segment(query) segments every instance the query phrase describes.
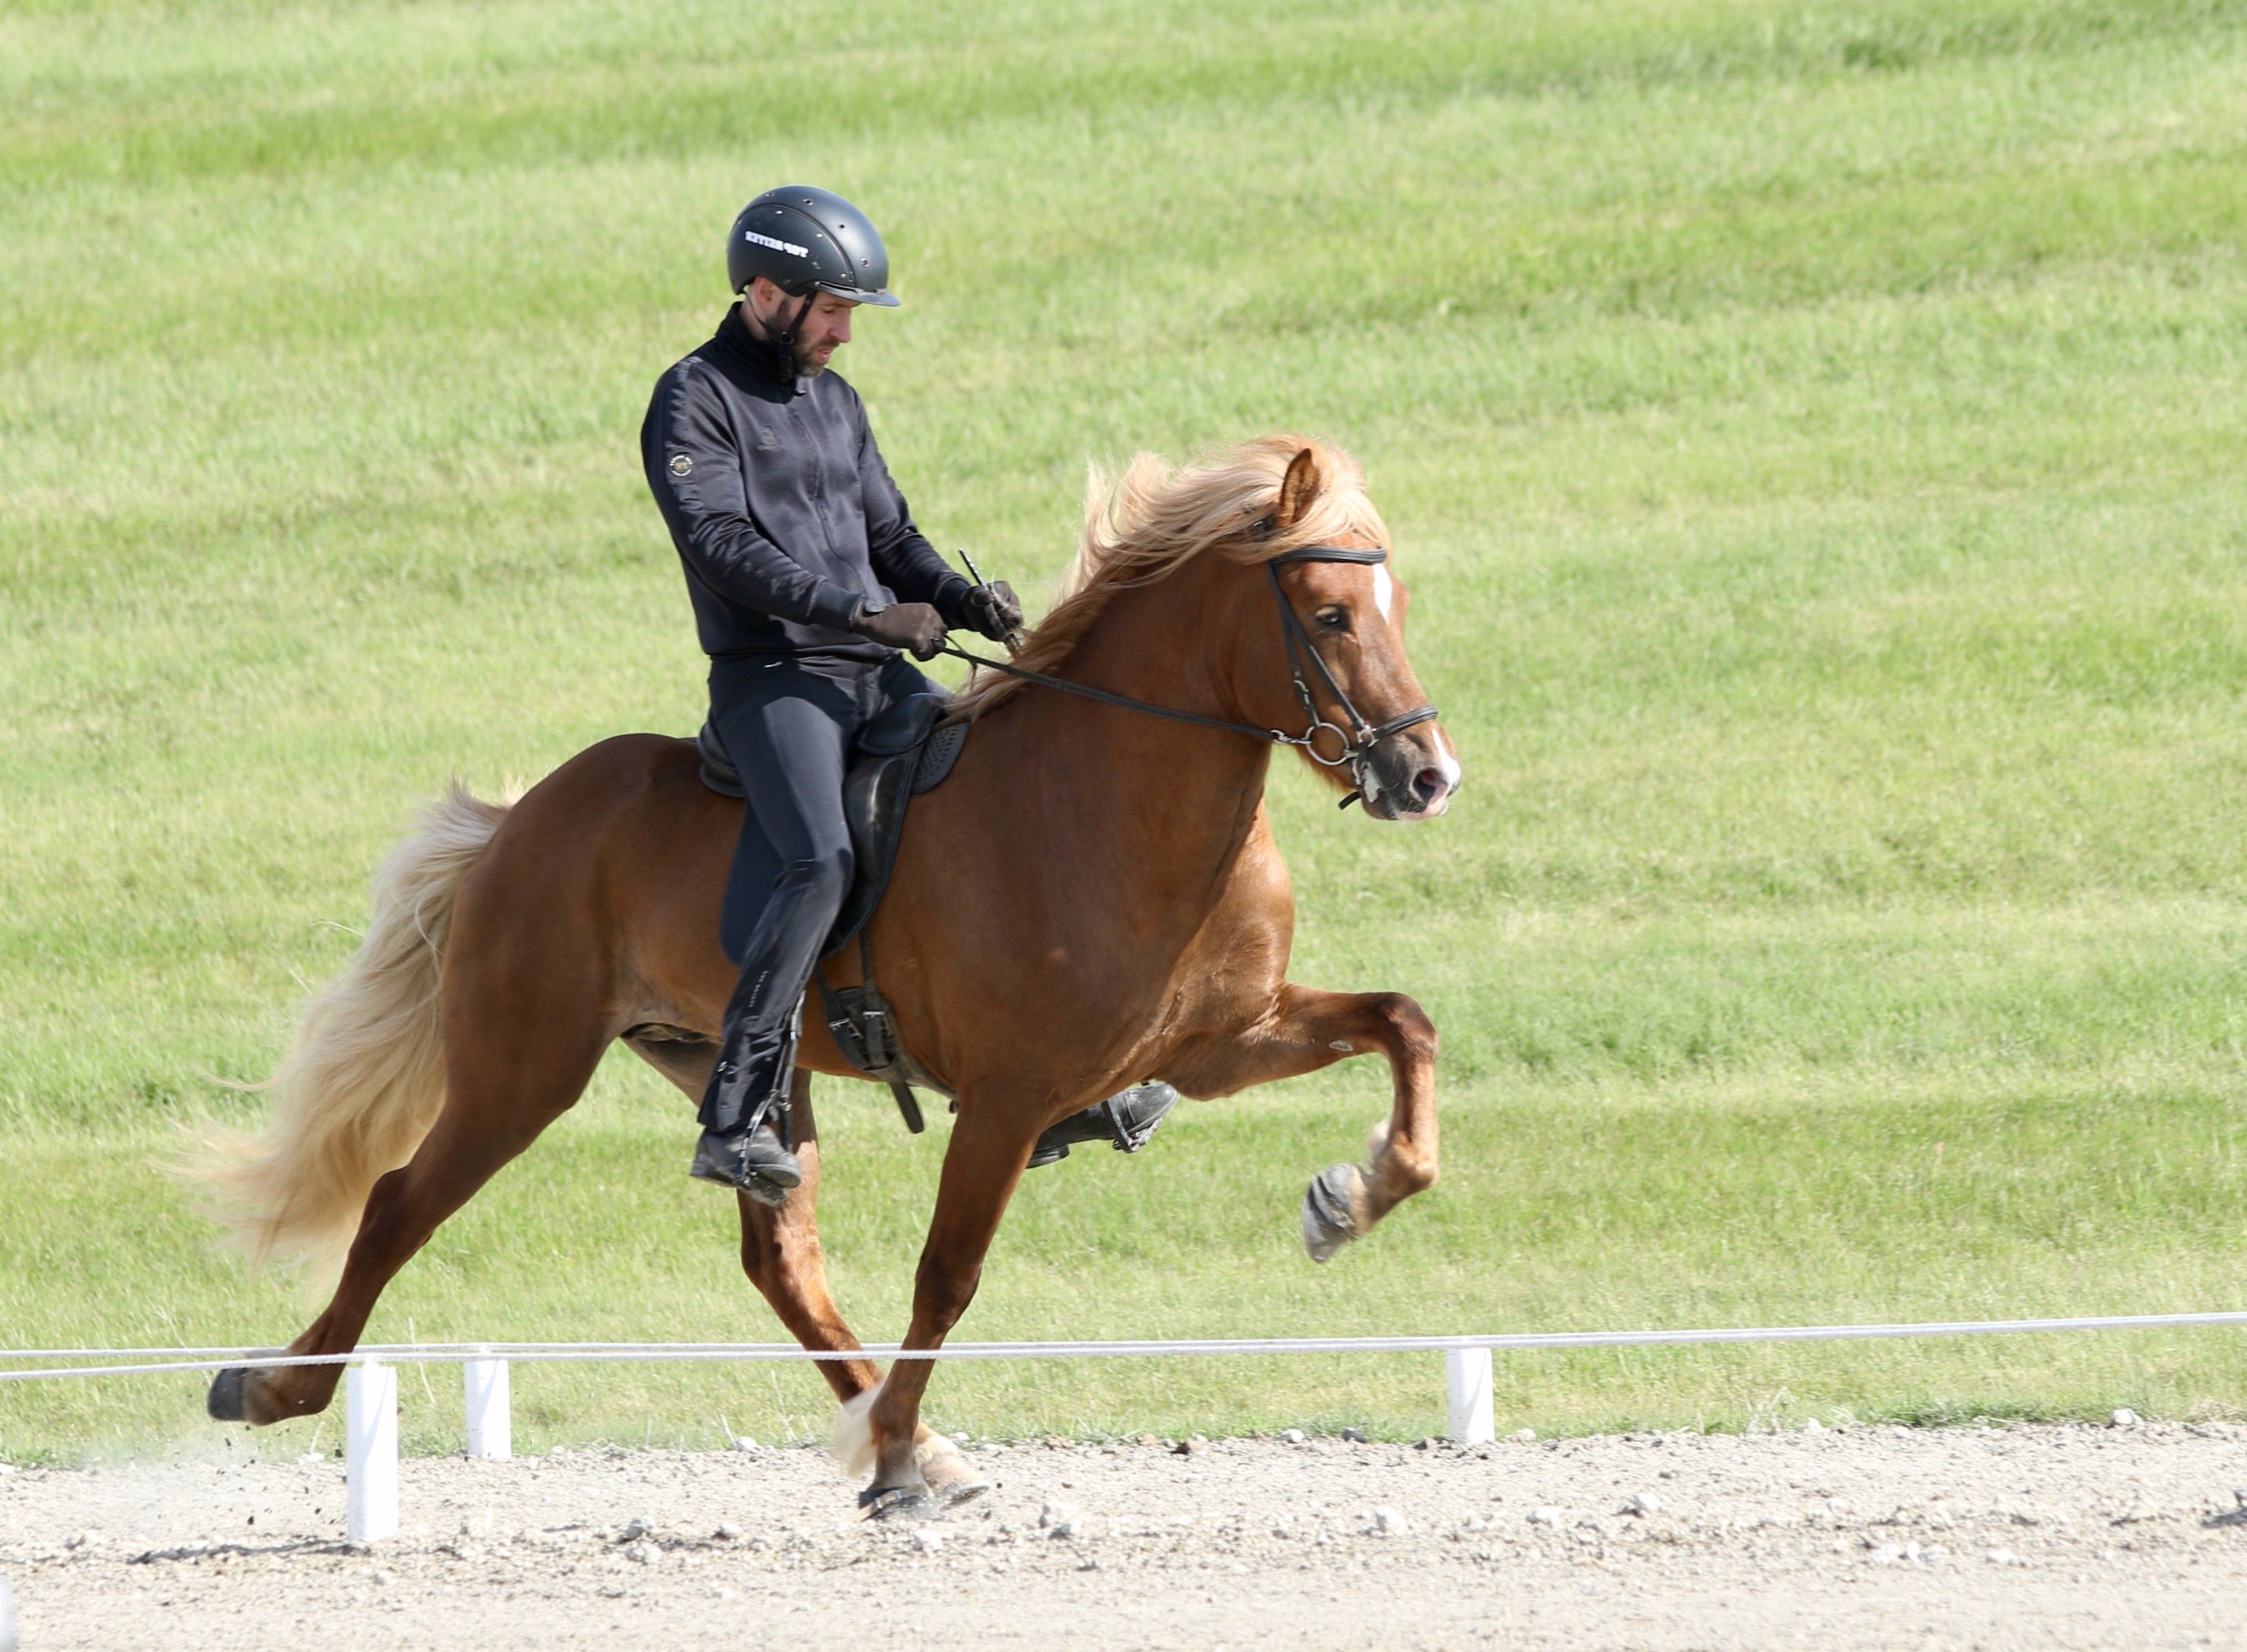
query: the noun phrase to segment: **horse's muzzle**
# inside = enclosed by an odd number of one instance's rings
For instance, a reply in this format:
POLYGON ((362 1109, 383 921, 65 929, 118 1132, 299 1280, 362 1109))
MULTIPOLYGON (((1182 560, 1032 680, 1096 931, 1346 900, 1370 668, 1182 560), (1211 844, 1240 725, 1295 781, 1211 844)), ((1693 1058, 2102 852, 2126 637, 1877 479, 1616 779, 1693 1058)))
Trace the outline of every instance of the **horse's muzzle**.
POLYGON ((1460 782, 1462 770, 1436 725, 1429 722, 1398 733, 1376 745, 1363 765, 1362 792, 1367 814, 1377 819, 1402 822, 1424 820, 1444 813, 1460 782))

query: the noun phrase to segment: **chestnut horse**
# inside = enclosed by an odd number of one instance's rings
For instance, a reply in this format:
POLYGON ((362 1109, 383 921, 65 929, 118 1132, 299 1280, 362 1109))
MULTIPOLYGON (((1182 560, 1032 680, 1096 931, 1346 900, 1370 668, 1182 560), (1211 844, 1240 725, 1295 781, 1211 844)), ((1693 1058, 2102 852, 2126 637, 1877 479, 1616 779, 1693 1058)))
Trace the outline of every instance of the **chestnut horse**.
MULTIPOLYGON (((987 673, 955 700, 953 714, 975 723, 949 780, 912 805, 889 893, 871 925, 871 959, 906 1048, 958 1100, 903 1347, 937 1348, 969 1305, 987 1247, 1041 1131, 1131 1082, 1161 1076, 1189 1097, 1211 1098, 1375 1051, 1389 1061, 1394 1099, 1364 1166, 1335 1165, 1313 1182, 1302 1212, 1305 1242, 1320 1260, 1437 1178, 1434 1027, 1406 996, 1318 991, 1287 981, 1292 891, 1262 806, 1271 741, 1303 727, 1314 701, 1332 763, 1342 724, 1363 736, 1353 779, 1370 816, 1404 821, 1441 813, 1460 774, 1404 655, 1404 592, 1375 556, 1388 540, 1353 462, 1324 445, 1272 436, 1176 474, 1142 454, 1106 500, 1095 488, 1069 590, 1015 657, 1017 666, 1235 727, 1169 720, 987 673)), ((509 808, 453 793, 377 875, 374 918, 351 968, 309 1006, 263 1137, 229 1143, 208 1171, 252 1253, 348 1253, 331 1301, 287 1351, 332 1355, 353 1348, 385 1285, 456 1208, 577 1101, 607 1045, 621 1038, 693 1099, 705 1085, 734 972, 718 945, 716 916, 743 806, 703 788, 692 741, 629 734, 581 752, 509 808)), ((809 1349, 858 1351, 826 1287, 813 1216, 820 1167, 809 1072, 857 1076, 814 1015, 807 1018, 792 1098, 804 1180, 777 1209, 741 1198, 743 1266, 788 1329, 809 1349)), ((823 1362, 876 1514, 981 1489, 964 1458, 919 1419, 933 1362, 898 1359, 885 1379, 864 1356, 823 1362)), ((331 1400, 339 1367, 227 1370, 211 1388, 212 1415, 262 1424, 321 1411, 331 1400)), ((823 965, 836 986, 857 979, 856 947, 823 965)))

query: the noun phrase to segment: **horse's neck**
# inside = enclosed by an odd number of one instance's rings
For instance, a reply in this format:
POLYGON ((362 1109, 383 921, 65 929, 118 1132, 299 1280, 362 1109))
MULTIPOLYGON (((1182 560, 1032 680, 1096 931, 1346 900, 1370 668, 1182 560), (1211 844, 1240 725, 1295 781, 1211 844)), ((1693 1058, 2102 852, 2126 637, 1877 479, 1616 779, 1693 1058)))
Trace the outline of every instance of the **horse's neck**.
MULTIPOLYGON (((1041 775, 1065 782, 1037 788, 1069 811, 1071 829, 1105 846, 1114 869, 1136 884, 1135 904, 1142 903, 1151 885, 1169 885, 1187 908, 1221 897, 1226 873, 1253 828, 1269 767, 1270 747, 1226 733, 1097 705, 1054 690, 1030 687, 1020 697, 1025 762, 1041 775)), ((1217 570, 1191 565, 1157 584, 1117 592, 1060 669, 1067 679, 1158 706, 1233 720, 1223 690, 1234 644, 1233 602, 1217 570)))

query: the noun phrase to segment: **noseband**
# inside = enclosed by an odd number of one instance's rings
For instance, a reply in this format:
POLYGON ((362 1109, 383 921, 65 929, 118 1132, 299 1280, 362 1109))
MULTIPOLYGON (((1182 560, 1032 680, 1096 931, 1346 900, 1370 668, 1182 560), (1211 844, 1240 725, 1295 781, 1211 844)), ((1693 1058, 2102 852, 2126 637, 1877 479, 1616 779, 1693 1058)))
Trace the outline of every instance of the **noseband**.
POLYGON ((1277 571, 1278 564, 1318 562, 1376 565, 1385 563, 1388 550, 1315 544, 1275 555, 1265 565, 1280 615, 1294 688, 1309 725, 1300 736, 1154 704, 1030 671, 943 644, 938 651, 1017 679, 1110 705, 1169 720, 1214 728, 1294 747, 1324 768, 1346 768, 1354 788, 1338 807, 1368 800, 1368 768, 1372 752, 1382 740, 1439 716, 1436 707, 1425 704, 1376 725, 1369 724, 1329 671, 1283 593, 1277 571), (1338 723, 1322 714, 1302 668, 1306 659, 1347 722, 1338 723), (1337 754, 1329 758, 1319 748, 1320 737, 1331 732, 1340 742, 1337 754))

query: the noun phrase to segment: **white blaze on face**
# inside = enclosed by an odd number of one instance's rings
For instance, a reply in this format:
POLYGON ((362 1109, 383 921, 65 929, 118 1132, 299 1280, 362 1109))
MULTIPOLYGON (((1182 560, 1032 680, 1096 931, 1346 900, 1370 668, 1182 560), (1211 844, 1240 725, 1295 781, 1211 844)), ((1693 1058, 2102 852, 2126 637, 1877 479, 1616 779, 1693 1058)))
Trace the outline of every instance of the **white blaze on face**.
POLYGON ((1375 564, 1373 568, 1373 585, 1375 600, 1378 611, 1384 621, 1390 618, 1394 585, 1385 566, 1375 564))

